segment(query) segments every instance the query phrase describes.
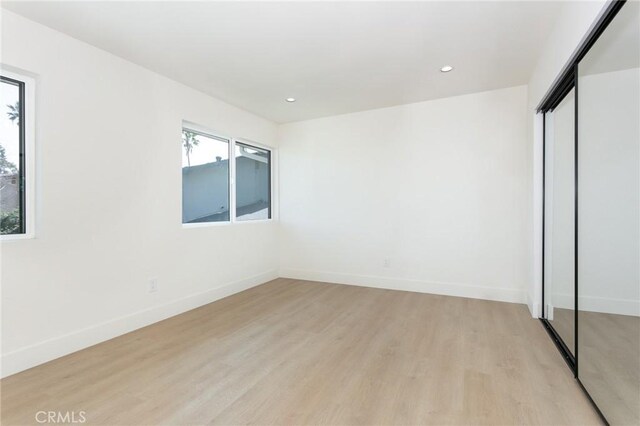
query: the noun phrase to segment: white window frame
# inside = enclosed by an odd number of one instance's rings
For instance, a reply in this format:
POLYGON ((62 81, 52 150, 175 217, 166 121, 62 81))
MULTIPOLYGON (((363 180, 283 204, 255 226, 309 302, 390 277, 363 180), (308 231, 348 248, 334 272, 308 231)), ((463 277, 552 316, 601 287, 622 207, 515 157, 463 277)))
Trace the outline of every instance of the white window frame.
POLYGON ((36 82, 34 78, 19 72, 10 71, 4 65, 0 65, 0 75, 19 81, 24 83, 24 117, 20 117, 25 121, 24 150, 25 159, 24 164, 25 169, 24 172, 25 181, 24 192, 24 200, 25 202, 23 215, 25 224, 25 232, 21 234, 0 235, 0 242, 16 241, 30 239, 34 239, 36 236, 36 186, 35 181, 37 177, 36 166, 36 158, 35 135, 36 127, 35 123, 36 117, 36 108, 35 104, 36 100, 36 82))
MULTIPOLYGON (((205 227, 239 225, 265 223, 273 222, 276 216, 275 189, 276 189, 275 176, 275 165, 276 151, 273 147, 243 138, 235 138, 227 136, 223 133, 211 129, 189 121, 183 120, 181 130, 191 130, 195 132, 229 141, 228 153, 229 161, 229 221, 218 222, 182 223, 182 228, 200 228, 205 227), (270 171, 270 207, 271 217, 267 219, 243 220, 238 220, 236 216, 236 163, 235 154, 236 142, 245 145, 247 145, 266 150, 270 152, 269 173, 270 171)), ((182 141, 180 141, 180 158, 182 158, 182 141)))

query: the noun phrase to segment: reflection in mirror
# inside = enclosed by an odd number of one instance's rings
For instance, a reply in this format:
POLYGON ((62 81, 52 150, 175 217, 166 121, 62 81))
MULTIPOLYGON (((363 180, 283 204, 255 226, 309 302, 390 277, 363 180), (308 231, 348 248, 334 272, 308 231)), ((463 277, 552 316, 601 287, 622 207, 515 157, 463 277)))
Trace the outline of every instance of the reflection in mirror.
POLYGON ((638 2, 627 2, 578 66, 579 147, 578 166, 579 175, 578 234, 579 262, 578 266, 579 340, 578 374, 581 381, 608 421, 613 425, 640 424, 640 170, 640 10, 638 2))
POLYGON ((574 354, 575 298, 574 262, 575 256, 575 203, 575 98, 573 88, 554 110, 545 114, 545 245, 544 250, 545 282, 545 317, 560 336, 570 351, 574 354))

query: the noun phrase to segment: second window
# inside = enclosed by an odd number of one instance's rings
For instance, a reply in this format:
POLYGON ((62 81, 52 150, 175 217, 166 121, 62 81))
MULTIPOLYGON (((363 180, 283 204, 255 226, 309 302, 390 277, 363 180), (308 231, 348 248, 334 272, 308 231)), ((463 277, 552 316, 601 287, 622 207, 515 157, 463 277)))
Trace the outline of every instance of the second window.
POLYGON ((196 224, 214 222, 227 222, 271 219, 271 151, 266 148, 220 136, 200 129, 196 126, 184 125, 182 133, 182 224, 196 224))

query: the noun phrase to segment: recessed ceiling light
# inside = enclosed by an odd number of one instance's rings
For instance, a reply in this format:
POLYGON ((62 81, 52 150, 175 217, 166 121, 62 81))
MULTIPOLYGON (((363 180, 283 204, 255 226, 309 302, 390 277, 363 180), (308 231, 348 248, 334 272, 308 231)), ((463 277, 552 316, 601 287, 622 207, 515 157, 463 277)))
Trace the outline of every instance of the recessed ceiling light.
POLYGON ((444 65, 446 66, 441 67, 440 71, 444 73, 452 71, 454 69, 453 67, 449 65, 444 65))
POLYGON ((292 103, 296 101, 296 99, 292 97, 289 97, 285 99, 286 101, 287 102, 292 103))

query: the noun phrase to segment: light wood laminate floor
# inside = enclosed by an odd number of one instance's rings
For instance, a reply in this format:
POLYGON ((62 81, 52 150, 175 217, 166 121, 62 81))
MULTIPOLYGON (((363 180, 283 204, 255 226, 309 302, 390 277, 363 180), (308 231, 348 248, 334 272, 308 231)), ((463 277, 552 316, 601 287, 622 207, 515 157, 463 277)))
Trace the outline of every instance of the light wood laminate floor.
MULTIPOLYGON (((640 425, 640 317, 583 311, 579 312, 579 360, 579 374, 581 381, 608 420, 613 425, 640 425)), ((572 351, 575 345, 574 310, 554 308, 554 320, 550 322, 572 351)))
POLYGON ((37 410, 86 411, 87 424, 131 425, 136 424, 367 424, 506 425, 510 424, 571 425, 599 424, 599 420, 540 323, 531 317, 525 305, 284 279, 279 279, 7 378, 1 381, 2 425, 34 424, 37 410))

